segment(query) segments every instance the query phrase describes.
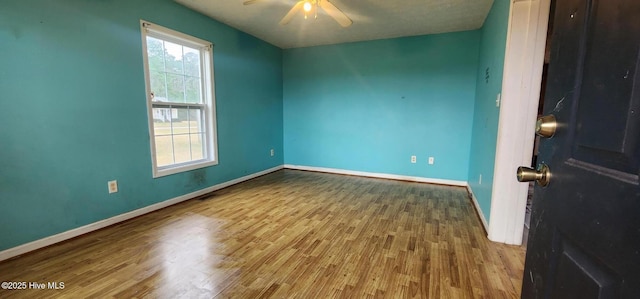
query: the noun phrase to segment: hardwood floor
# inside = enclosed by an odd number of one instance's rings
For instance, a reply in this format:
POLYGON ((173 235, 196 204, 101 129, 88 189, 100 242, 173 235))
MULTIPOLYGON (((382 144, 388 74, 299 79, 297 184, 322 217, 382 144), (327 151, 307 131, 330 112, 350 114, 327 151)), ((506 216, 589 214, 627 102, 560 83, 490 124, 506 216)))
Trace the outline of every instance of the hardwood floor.
POLYGON ((0 290, 0 298, 92 297, 147 298, 409 298, 519 298, 525 248, 488 242, 465 188, 287 170, 283 170, 215 192, 210 198, 190 200, 8 261, 0 262, 0 281, 45 283, 64 282, 64 290, 0 290))

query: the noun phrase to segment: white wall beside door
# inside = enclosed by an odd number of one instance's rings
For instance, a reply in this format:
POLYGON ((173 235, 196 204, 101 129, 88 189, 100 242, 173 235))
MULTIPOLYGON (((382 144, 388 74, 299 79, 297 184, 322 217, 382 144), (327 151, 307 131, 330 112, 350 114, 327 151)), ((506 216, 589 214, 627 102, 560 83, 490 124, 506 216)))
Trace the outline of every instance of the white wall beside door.
POLYGON ((528 184, 517 182, 515 174, 518 166, 528 166, 531 162, 534 143, 535 125, 540 92, 550 5, 550 0, 514 0, 510 8, 502 88, 494 177, 488 236, 489 240, 510 244, 522 244, 522 238, 528 188, 528 184))

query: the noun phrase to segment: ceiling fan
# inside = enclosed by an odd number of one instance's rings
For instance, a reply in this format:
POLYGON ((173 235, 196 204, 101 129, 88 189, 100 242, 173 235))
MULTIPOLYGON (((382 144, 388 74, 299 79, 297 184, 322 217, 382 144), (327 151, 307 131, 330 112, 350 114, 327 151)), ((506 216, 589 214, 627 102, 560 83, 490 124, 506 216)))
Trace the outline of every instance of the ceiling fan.
MULTIPOLYGON (((353 23, 351 19, 347 16, 339 9, 334 5, 327 0, 301 0, 296 3, 282 19, 279 23, 281 25, 285 25, 289 23, 296 13, 302 10, 306 19, 308 14, 313 14, 316 19, 317 17, 318 6, 324 10, 328 14, 333 18, 343 27, 348 27, 353 23)), ((249 0, 242 3, 245 5, 251 5, 262 0, 249 0)))

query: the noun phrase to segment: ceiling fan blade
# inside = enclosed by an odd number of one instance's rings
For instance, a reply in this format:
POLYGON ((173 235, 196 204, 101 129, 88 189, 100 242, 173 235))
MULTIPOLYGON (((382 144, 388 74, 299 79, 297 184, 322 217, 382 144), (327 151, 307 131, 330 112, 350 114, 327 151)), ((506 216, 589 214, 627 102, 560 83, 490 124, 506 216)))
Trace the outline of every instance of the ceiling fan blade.
POLYGON ((351 19, 334 5, 327 0, 318 0, 320 6, 343 27, 347 27, 351 25, 353 23, 351 19))
POLYGON ((244 2, 243 1, 243 5, 250 5, 260 1, 262 0, 249 0, 244 2))
POLYGON ((285 25, 289 23, 295 14, 303 8, 304 1, 298 1, 293 7, 282 19, 279 23, 281 25, 285 25))

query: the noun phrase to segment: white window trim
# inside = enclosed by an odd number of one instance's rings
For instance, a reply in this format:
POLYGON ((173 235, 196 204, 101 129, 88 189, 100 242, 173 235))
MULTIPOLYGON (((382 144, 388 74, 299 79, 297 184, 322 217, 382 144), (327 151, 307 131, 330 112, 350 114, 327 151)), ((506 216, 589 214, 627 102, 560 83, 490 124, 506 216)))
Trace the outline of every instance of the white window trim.
POLYGON ((149 135, 152 163, 152 168, 153 178, 156 178, 173 174, 211 166, 218 164, 218 160, 215 93, 213 55, 213 44, 207 41, 170 29, 144 20, 140 20, 145 81, 147 104, 147 114, 149 130, 149 135), (205 113, 207 114, 205 126, 209 133, 207 135, 206 159, 173 164, 169 166, 158 167, 157 162, 154 133, 153 112, 150 82, 149 65, 147 54, 147 37, 149 33, 162 35, 162 39, 200 49, 205 48, 205 55, 201 54, 201 59, 203 66, 209 65, 203 68, 203 74, 204 82, 209 84, 203 84, 203 95, 205 99, 205 104, 184 104, 184 106, 205 107, 205 113))

